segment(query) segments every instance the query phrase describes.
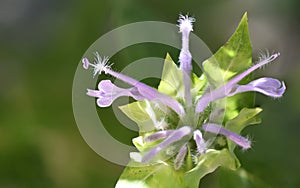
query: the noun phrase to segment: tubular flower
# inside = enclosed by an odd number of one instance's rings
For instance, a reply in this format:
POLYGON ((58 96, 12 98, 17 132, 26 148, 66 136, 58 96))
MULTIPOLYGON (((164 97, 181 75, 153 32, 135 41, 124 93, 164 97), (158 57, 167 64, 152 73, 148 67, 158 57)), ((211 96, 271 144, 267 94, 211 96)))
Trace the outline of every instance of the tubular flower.
MULTIPOLYGON (((100 74, 103 72, 110 75, 115 77, 124 82, 133 86, 132 91, 126 96, 131 96, 137 100, 142 98, 145 99, 163 104, 167 105, 168 106, 172 109, 178 114, 182 116, 185 113, 183 108, 181 104, 177 101, 171 97, 158 92, 157 90, 145 84, 125 75, 116 72, 112 70, 109 63, 108 62, 108 58, 103 58, 103 61, 102 59, 98 53, 96 52, 95 54, 96 56, 94 64, 90 63, 87 59, 88 58, 83 58, 82 63, 83 61, 83 66, 86 70, 91 65, 94 69, 94 75, 96 74, 100 74)), ((108 91, 118 92, 116 91, 117 87, 114 87, 115 89, 110 90, 108 91)), ((110 96, 110 93, 105 94, 110 96)), ((115 99, 118 97, 115 97, 111 99, 115 99)), ((123 95, 116 95, 119 96, 125 96, 123 95)), ((119 88, 118 88, 119 91, 121 89, 119 88)), ((94 96, 97 97, 99 96, 94 96)))
MULTIPOLYGON (((106 107, 111 105, 115 99, 125 96, 131 97, 139 102, 128 104, 132 107, 139 106, 145 109, 141 111, 132 111, 132 113, 144 114, 146 120, 148 118, 153 125, 151 130, 141 134, 140 138, 134 141, 140 152, 130 153, 131 158, 137 162, 146 164, 150 162, 161 161, 162 158, 171 160, 175 170, 180 170, 184 165, 188 157, 199 157, 208 155, 213 151, 220 150, 217 148, 232 150, 231 143, 219 144, 214 138, 220 138, 229 140, 244 149, 249 149, 252 143, 246 138, 239 134, 240 129, 230 126, 242 118, 247 118, 241 115, 237 115, 223 124, 214 123, 210 115, 214 113, 213 108, 213 104, 217 104, 218 100, 224 98, 231 97, 237 94, 248 92, 258 92, 271 97, 276 98, 281 97, 286 89, 285 84, 277 79, 264 77, 251 81, 246 84, 240 84, 242 80, 259 68, 272 62, 281 54, 277 53, 267 57, 261 58, 259 62, 247 69, 240 70, 222 85, 214 89, 210 89, 210 83, 207 83, 205 76, 195 80, 195 74, 192 73, 192 56, 189 50, 189 37, 190 33, 193 29, 194 18, 180 15, 178 22, 179 31, 182 35, 182 46, 179 57, 180 66, 165 71, 180 75, 184 90, 184 95, 167 95, 163 89, 156 89, 136 80, 135 79, 112 70, 108 57, 101 58, 99 54, 95 52, 95 58, 94 63, 90 63, 87 58, 82 58, 83 68, 87 69, 92 66, 95 75, 103 73, 108 74, 130 85, 130 88, 122 88, 118 87, 108 80, 99 81, 98 90, 88 89, 87 95, 97 98, 97 105, 100 107, 106 107), (198 92, 190 92, 198 89, 198 92), (166 111, 164 107, 168 107, 166 111)), ((124 105, 121 109, 127 115, 126 111, 132 109, 124 105)), ((143 123, 139 126, 142 130, 143 123)), ((141 108, 133 108, 137 110, 141 108)))
POLYGON ((191 17, 180 15, 178 22, 179 32, 182 33, 182 46, 179 57, 180 67, 183 73, 184 86, 185 90, 184 95, 187 106, 190 107, 192 103, 190 88, 191 83, 190 82, 190 76, 192 69, 192 56, 189 50, 189 35, 192 30, 193 32, 193 24, 191 23, 195 22, 195 19, 191 17))
POLYGON ((255 65, 250 68, 242 73, 236 76, 222 86, 202 96, 199 100, 196 107, 196 111, 200 113, 204 110, 209 103, 218 99, 223 98, 227 96, 232 96, 236 94, 245 92, 250 91, 254 91, 276 98, 281 97, 285 91, 286 88, 284 82, 281 82, 276 79, 270 78, 261 78, 253 81, 248 84, 244 85, 238 85, 238 83, 244 78, 257 69, 271 62, 277 58, 281 54, 276 53, 264 59, 263 59, 255 65))

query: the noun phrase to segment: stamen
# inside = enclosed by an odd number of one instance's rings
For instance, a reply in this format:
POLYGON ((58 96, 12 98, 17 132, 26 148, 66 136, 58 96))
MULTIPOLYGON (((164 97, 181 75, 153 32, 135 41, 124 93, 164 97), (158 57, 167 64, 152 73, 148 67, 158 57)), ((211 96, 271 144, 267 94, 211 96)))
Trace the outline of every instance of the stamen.
POLYGON ((202 136, 202 134, 200 130, 195 130, 194 133, 193 139, 194 139, 196 144, 198 153, 200 154, 204 154, 206 152, 207 146, 207 145, 202 136))
POLYGON ((179 151, 176 157, 174 162, 174 166, 175 170, 181 169, 180 168, 182 165, 185 157, 187 153, 187 149, 186 145, 183 145, 179 151))
POLYGON ((108 57, 104 57, 103 59, 101 58, 98 52, 95 52, 94 64, 90 63, 88 59, 84 57, 82 60, 83 65, 84 69, 88 69, 89 66, 92 66, 94 70, 93 72, 94 72, 93 76, 95 77, 98 74, 102 74, 100 73, 107 71, 105 70, 110 69, 112 64, 109 63, 109 59, 108 57))
POLYGON ((227 96, 238 86, 237 83, 241 81, 244 78, 257 69, 275 60, 280 54, 281 53, 276 53, 261 61, 248 69, 242 73, 236 76, 230 80, 224 85, 216 89, 211 92, 204 94, 198 101, 196 107, 196 112, 199 113, 203 112, 203 111, 209 103, 213 101, 227 96))
POLYGON ((162 139, 166 138, 171 135, 174 131, 175 130, 167 130, 163 131, 160 131, 150 135, 144 138, 144 141, 147 142, 152 142, 162 139))
POLYGON ((190 134, 191 132, 191 128, 187 126, 184 126, 177 130, 173 130, 175 131, 167 138, 162 142, 156 146, 151 150, 143 156, 142 161, 142 162, 146 163, 153 159, 159 152, 167 147, 173 143, 178 141, 182 139, 184 137, 190 134))
POLYGON ((250 142, 247 138, 243 137, 236 133, 232 132, 228 130, 227 130, 221 126, 216 124, 204 124, 202 127, 204 131, 210 132, 216 134, 220 134, 225 136, 229 139, 236 143, 238 145, 242 147, 244 148, 242 149, 247 149, 251 148, 251 140, 250 142))

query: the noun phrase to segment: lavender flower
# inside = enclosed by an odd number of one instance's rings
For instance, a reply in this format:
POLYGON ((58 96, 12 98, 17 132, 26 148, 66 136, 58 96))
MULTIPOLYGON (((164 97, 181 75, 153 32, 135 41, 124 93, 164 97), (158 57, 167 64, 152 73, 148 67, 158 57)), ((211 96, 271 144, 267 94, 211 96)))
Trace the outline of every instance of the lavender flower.
POLYGON ((196 106, 196 112, 200 113, 206 108, 209 103, 218 99, 223 98, 227 96, 232 96, 239 93, 250 91, 256 91, 275 98, 281 97, 285 91, 286 88, 284 83, 272 78, 263 78, 255 80, 246 85, 238 85, 238 81, 239 82, 248 75, 257 69, 271 62, 277 58, 281 54, 276 53, 268 57, 267 57, 259 62, 258 63, 242 73, 236 76, 229 81, 224 85, 202 96, 199 100, 196 106))
POLYGON ((154 131, 145 135, 142 141, 147 144, 152 143, 157 143, 156 145, 146 149, 140 153, 130 153, 131 158, 142 163, 147 163, 155 159, 158 154, 163 153, 172 157, 174 153, 167 152, 168 148, 175 145, 177 149, 173 167, 177 170, 181 168, 185 159, 189 147, 194 144, 196 147, 196 155, 200 156, 205 154, 212 147, 202 133, 208 132, 224 136, 244 149, 249 149, 252 143, 246 138, 236 133, 226 129, 221 125, 215 124, 209 122, 209 116, 205 117, 205 111, 210 103, 214 102, 222 98, 233 96, 240 93, 247 92, 258 92, 271 97, 277 98, 282 96, 286 88, 285 83, 273 78, 262 77, 244 85, 238 84, 241 80, 259 68, 268 64, 276 59, 281 54, 277 53, 261 58, 259 62, 243 72, 235 76, 225 84, 211 91, 207 90, 201 95, 193 96, 191 93, 191 86, 192 56, 189 50, 189 35, 193 28, 194 18, 180 15, 179 20, 179 31, 182 35, 182 48, 179 56, 180 68, 183 76, 184 90, 184 97, 183 101, 164 94, 149 86, 132 78, 112 70, 108 57, 101 58, 99 54, 95 53, 96 57, 94 63, 90 63, 87 58, 82 58, 83 67, 87 69, 91 66, 94 70, 94 76, 103 72, 112 76, 132 86, 131 88, 120 88, 116 86, 109 80, 104 80, 99 83, 98 90, 94 90, 88 89, 87 95, 98 98, 96 103, 100 107, 109 107, 116 98, 124 96, 131 97, 138 101, 146 101, 146 107, 145 111, 152 121, 154 126, 154 131), (168 110, 163 110, 165 106, 177 113, 178 125, 171 125, 169 120, 172 113, 168 110), (154 109, 151 108, 151 104, 156 104, 163 111, 165 118, 157 117, 154 109), (203 121, 197 121, 202 117, 203 121))
MULTIPOLYGON (((138 81, 132 78, 117 72, 113 71, 110 66, 111 66, 108 62, 108 58, 105 58, 102 60, 98 53, 95 53, 96 56, 94 64, 90 63, 86 58, 83 58, 83 66, 86 70, 91 65, 94 69, 94 75, 97 74, 101 74, 103 71, 105 74, 109 74, 125 82, 135 87, 129 96, 131 96, 136 99, 141 99, 141 97, 148 100, 169 106, 172 109, 178 114, 182 116, 185 114, 184 110, 181 104, 177 101, 171 97, 158 92, 157 90, 138 81)), ((110 92, 114 90, 108 90, 109 92, 104 92, 106 96, 110 95, 113 96, 114 94, 110 92)), ((94 96, 97 97, 99 96, 94 96)))
POLYGON ((190 76, 192 68, 192 56, 189 50, 189 35, 192 30, 193 32, 193 27, 192 23, 195 22, 195 19, 191 17, 180 15, 178 22, 179 22, 179 30, 182 34, 182 48, 179 56, 180 68, 183 72, 183 75, 185 91, 184 96, 185 94, 185 101, 188 107, 192 106, 192 102, 190 90, 190 76))

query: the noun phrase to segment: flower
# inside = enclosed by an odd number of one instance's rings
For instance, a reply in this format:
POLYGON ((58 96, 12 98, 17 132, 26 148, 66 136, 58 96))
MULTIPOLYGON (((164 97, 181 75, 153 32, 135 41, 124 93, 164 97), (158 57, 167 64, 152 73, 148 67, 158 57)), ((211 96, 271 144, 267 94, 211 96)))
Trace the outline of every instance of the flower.
MULTIPOLYGON (((115 77, 122 81, 131 85, 135 87, 134 88, 132 92, 129 93, 131 94, 126 96, 131 96, 136 99, 141 99, 141 98, 169 106, 172 109, 178 114, 182 116, 184 115, 184 110, 182 105, 177 101, 171 97, 158 92, 157 90, 145 84, 125 75, 116 72, 112 70, 107 57, 102 59, 98 53, 95 53, 96 56, 94 64, 91 63, 85 58, 82 59, 84 69, 85 68, 89 66, 87 65, 91 65, 94 69, 94 74, 100 74, 103 72, 106 74, 110 74, 110 75, 115 77)), ((111 99, 115 99, 120 96, 116 95, 118 96, 111 99)), ((95 96, 93 97, 97 97, 99 96, 95 96)), ((105 94, 108 95, 110 94, 105 94)))
POLYGON ((179 31, 182 35, 182 46, 179 57, 180 66, 180 70, 183 76, 184 95, 183 100, 160 92, 154 88, 149 86, 130 77, 114 71, 111 68, 108 57, 101 58, 96 51, 94 63, 90 63, 87 58, 82 58, 83 68, 87 69, 91 66, 94 70, 94 76, 103 73, 108 74, 130 85, 130 88, 121 88, 116 86, 109 80, 101 80, 98 86, 98 90, 88 89, 87 95, 97 98, 97 105, 100 107, 106 107, 111 105, 115 99, 124 96, 131 97, 138 101, 145 101, 146 106, 145 111, 153 123, 154 130, 142 136, 142 143, 150 146, 138 153, 136 152, 130 154, 131 158, 137 162, 148 163, 153 160, 164 151, 171 158, 175 153, 174 166, 176 170, 180 169, 192 143, 196 149, 196 155, 203 155, 212 147, 211 141, 207 138, 203 137, 203 133, 208 132, 225 137, 244 149, 251 149, 251 141, 235 132, 228 129, 222 125, 210 122, 205 113, 211 103, 220 99, 233 96, 240 93, 249 92, 258 92, 271 97, 276 98, 280 97, 284 94, 286 87, 284 83, 276 79, 265 77, 254 80, 245 85, 240 85, 240 81, 257 69, 266 65, 275 60, 281 54, 277 53, 261 56, 259 62, 232 78, 226 83, 212 90, 206 90, 202 93, 195 96, 191 94, 191 86, 192 56, 189 50, 189 35, 193 28, 194 18, 187 16, 180 15, 178 22, 179 31), (169 120, 173 114, 171 110, 177 114, 178 121, 178 125, 171 125, 169 120), (163 113, 166 118, 157 116, 156 109, 152 108, 151 104, 155 104, 163 113))
POLYGON ((242 73, 236 76, 222 86, 202 96, 199 100, 196 107, 196 111, 199 113, 203 111, 209 103, 218 99, 223 98, 227 96, 232 96, 239 93, 250 91, 254 91, 276 98, 281 97, 285 91, 286 88, 284 82, 281 82, 276 79, 270 78, 261 78, 253 81, 248 84, 244 85, 238 85, 238 81, 239 82, 248 75, 257 69, 273 61, 281 54, 276 53, 268 57, 263 58, 255 65, 251 67, 242 73))
POLYGON ((179 30, 182 34, 182 46, 181 51, 179 56, 180 68, 183 72, 183 78, 185 90, 184 95, 187 106, 190 107, 192 104, 192 100, 190 90, 190 76, 192 68, 192 56, 189 50, 189 35, 192 30, 193 32, 193 24, 191 23, 195 22, 195 19, 191 17, 180 15, 178 20, 179 24, 179 30))

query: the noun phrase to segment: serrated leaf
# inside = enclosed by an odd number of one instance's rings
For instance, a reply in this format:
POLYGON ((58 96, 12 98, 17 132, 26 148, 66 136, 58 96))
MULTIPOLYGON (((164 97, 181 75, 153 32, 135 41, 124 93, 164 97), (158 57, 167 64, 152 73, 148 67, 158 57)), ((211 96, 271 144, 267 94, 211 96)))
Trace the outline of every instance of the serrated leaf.
POLYGON ((184 174, 184 182, 186 183, 187 187, 194 188, 198 188, 200 183, 199 180, 203 178, 206 175, 213 172, 219 167, 221 166, 232 170, 236 170, 239 166, 238 160, 237 162, 235 158, 227 149, 222 149, 224 150, 209 150, 204 154, 199 157, 197 166, 184 174))
POLYGON ((158 87, 158 91, 167 95, 177 98, 181 98, 183 97, 184 87, 182 76, 182 72, 174 62, 170 56, 171 55, 167 54, 165 60, 162 75, 161 81, 158 87))
MULTIPOLYGON (((260 108, 243 108, 238 115, 238 116, 233 119, 230 120, 226 123, 225 128, 233 132, 235 132, 239 134, 246 126, 260 123, 261 121, 262 120, 258 117, 256 116, 263 110, 260 108)), ((234 148, 237 145, 228 139, 228 146, 229 150, 233 152, 234 148)))
MULTIPOLYGON (((252 62, 252 48, 249 35, 247 17, 247 13, 245 13, 236 30, 224 46, 223 46, 210 58, 203 62, 203 66, 205 74, 209 82, 212 87, 218 87, 224 84, 234 76, 240 73, 251 66, 252 62)), ((232 97, 228 97, 226 100, 226 106, 225 121, 229 120, 236 116, 242 107, 252 107, 254 102, 254 93, 242 93, 244 94, 239 94, 232 97)), ((251 81, 251 75, 241 81, 241 83, 245 83, 251 81)))

